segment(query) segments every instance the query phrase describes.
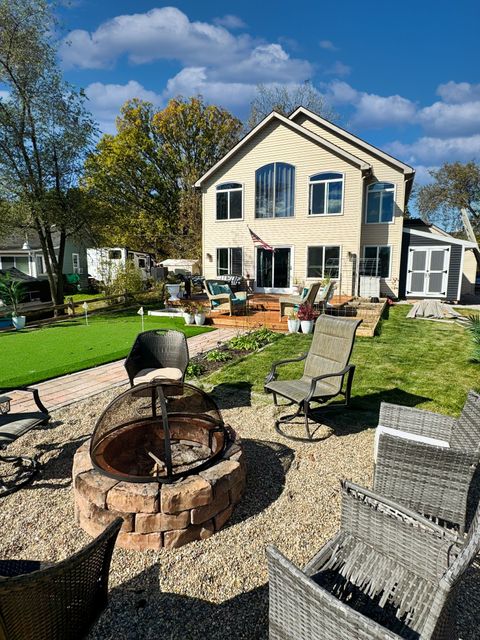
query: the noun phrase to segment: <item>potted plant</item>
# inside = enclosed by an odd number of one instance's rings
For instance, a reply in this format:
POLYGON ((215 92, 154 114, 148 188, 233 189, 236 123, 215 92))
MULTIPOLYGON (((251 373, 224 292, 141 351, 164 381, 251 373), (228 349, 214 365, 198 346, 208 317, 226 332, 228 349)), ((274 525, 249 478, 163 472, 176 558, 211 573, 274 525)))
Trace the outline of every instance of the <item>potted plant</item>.
POLYGON ((299 331, 300 325, 300 321, 297 312, 293 307, 287 310, 288 325, 288 329, 289 333, 295 333, 299 331))
POLYGON ((13 325, 17 331, 24 328, 26 321, 26 316, 22 315, 19 315, 19 307, 26 294, 25 288, 23 283, 13 279, 8 275, 6 276, 0 277, 0 298, 3 302, 3 304, 11 308, 11 316, 13 325))
POLYGON ((179 297, 181 282, 181 278, 177 275, 172 273, 167 275, 166 282, 166 287, 170 295, 169 300, 172 301, 177 301, 181 298, 179 297))
POLYGON ((195 324, 195 317, 196 309, 194 306, 190 305, 186 305, 183 309, 183 314, 185 322, 187 325, 191 325, 195 324))
POLYGON ((203 325, 205 322, 206 315, 205 314, 205 308, 202 303, 198 303, 195 307, 195 314, 194 318, 195 320, 195 324, 199 326, 203 325))
POLYGON ((297 314, 301 324, 301 328, 303 333, 308 334, 312 332, 313 328, 315 315, 312 305, 308 303, 299 305, 298 314, 297 314))

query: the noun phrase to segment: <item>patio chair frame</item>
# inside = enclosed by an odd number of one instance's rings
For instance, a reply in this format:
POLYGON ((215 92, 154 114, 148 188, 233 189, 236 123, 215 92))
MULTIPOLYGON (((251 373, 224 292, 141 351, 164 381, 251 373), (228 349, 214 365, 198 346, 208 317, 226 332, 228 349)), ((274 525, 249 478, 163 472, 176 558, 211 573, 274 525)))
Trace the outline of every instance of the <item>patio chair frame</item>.
MULTIPOLYGON (((308 303, 313 307, 315 303, 315 300, 322 285, 320 281, 315 281, 309 285, 308 289, 305 295, 291 296, 279 297, 279 317, 280 322, 285 314, 286 308, 293 307, 308 303)), ((329 281, 326 285, 317 304, 319 310, 326 307, 332 296, 335 286, 334 281, 329 281)))

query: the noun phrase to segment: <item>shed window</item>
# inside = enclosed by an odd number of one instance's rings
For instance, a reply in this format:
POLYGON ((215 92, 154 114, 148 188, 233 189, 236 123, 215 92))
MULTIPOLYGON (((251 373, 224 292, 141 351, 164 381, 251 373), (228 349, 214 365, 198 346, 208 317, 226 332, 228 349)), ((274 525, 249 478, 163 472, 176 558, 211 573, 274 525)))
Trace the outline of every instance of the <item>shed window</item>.
POLYGON ((294 216, 294 197, 295 167, 289 164, 283 163, 271 163, 258 169, 255 174, 255 218, 290 217, 294 216))
POLYGON ((217 248, 217 276, 226 275, 236 275, 241 276, 243 273, 243 252, 241 247, 236 247, 232 248, 217 248))
POLYGON ((323 172, 310 177, 309 188, 309 215, 333 215, 342 213, 343 205, 343 174, 331 172, 329 173, 323 172))
POLYGON ((232 182, 219 185, 216 188, 216 219, 219 220, 242 219, 243 215, 243 186, 239 183, 232 182))
POLYGON ((367 191, 366 218, 366 223, 389 223, 393 221, 394 213, 394 197, 395 185, 391 183, 378 182, 369 186, 367 191))
MULTIPOLYGON (((121 251, 122 250, 109 250, 108 254, 108 258, 111 260, 116 260, 121 259, 122 256, 121 251)), ((133 254, 129 254, 128 258, 133 257, 133 254)))
POLYGON ((340 246, 312 246, 308 248, 307 269, 307 278, 324 278, 328 277, 333 278, 339 278, 340 246))

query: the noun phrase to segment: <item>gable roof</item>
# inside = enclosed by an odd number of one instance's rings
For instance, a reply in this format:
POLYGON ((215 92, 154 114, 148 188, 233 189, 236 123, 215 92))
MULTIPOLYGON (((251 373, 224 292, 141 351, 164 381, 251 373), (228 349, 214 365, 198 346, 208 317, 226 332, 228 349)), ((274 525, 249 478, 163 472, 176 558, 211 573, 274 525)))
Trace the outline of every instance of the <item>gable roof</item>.
POLYGON ((195 183, 195 187, 200 187, 202 183, 218 170, 223 164, 235 154, 248 142, 264 129, 270 122, 277 121, 303 136, 308 138, 318 145, 323 147, 342 157, 363 171, 367 171, 372 169, 370 164, 330 142, 306 128, 299 125, 277 112, 273 111, 268 115, 262 121, 247 134, 224 156, 212 167, 195 183))
POLYGON ((401 170, 404 174, 416 174, 413 168, 387 153, 381 150, 351 133, 309 110, 304 107, 300 106, 288 117, 293 121, 297 116, 301 114, 324 127, 333 133, 344 137, 352 142, 366 151, 375 155, 387 161, 401 170))
POLYGON ((423 231, 409 226, 403 226, 403 233, 414 235, 427 238, 437 237, 439 242, 447 242, 451 244, 456 244, 461 245, 467 249, 478 249, 478 245, 471 241, 459 239, 447 234, 423 231))

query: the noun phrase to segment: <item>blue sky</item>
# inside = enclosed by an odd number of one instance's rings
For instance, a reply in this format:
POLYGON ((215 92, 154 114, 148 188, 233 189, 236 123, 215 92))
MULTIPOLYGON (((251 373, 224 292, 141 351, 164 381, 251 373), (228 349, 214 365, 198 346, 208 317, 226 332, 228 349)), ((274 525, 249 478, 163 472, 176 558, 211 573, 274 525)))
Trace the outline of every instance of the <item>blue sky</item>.
POLYGON ((212 0, 180 1, 173 4, 143 0, 63 0, 60 16, 61 58, 67 80, 86 89, 90 108, 104 131, 114 131, 114 120, 123 101, 136 96, 162 106, 173 96, 202 93, 206 100, 228 108, 241 118, 245 118, 258 82, 292 85, 310 80, 340 116, 340 125, 416 167, 419 182, 425 182, 428 168, 438 166, 445 161, 480 159, 480 43, 478 32, 480 5, 476 0, 451 2, 424 0, 411 4, 361 2, 357 0, 276 2, 245 0, 241 3, 219 2, 212 0))

